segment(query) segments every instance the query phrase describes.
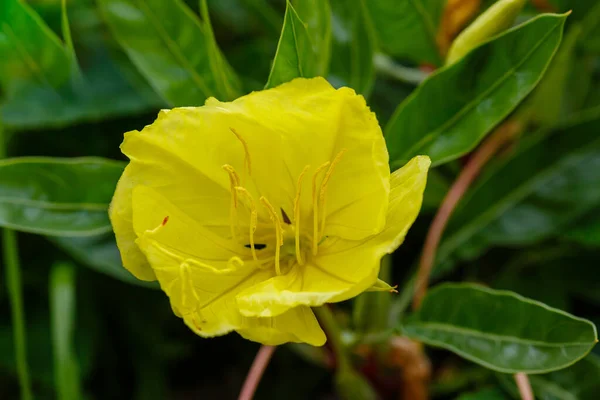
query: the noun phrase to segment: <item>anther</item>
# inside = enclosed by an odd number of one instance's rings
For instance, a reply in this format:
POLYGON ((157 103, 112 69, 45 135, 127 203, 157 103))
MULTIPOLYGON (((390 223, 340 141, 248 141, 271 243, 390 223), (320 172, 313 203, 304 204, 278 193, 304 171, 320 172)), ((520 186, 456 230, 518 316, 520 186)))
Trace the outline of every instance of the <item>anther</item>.
POLYGON ((319 239, 321 238, 324 232, 326 216, 326 194, 329 181, 332 175, 335 168, 340 161, 343 155, 346 153, 347 149, 344 148, 339 152, 331 163, 327 172, 322 182, 320 190, 320 195, 321 211, 323 216, 321 220, 320 236, 319 239))
POLYGON ((301 195, 302 183, 304 176, 309 169, 311 165, 306 165, 300 174, 297 181, 296 189, 296 193, 294 201, 294 213, 295 235, 295 248, 296 258, 299 264, 303 266, 303 259, 300 250, 300 203, 301 195))
POLYGON ((260 199, 260 201, 270 214, 270 217, 275 226, 276 240, 275 263, 276 274, 281 276, 280 261, 280 248, 283 244, 283 230, 277 213, 275 209, 267 199, 263 195, 260 199))
POLYGON ((318 242, 318 206, 319 195, 317 193, 317 183, 316 183, 319 173, 330 165, 329 160, 317 168, 313 176, 312 185, 313 211, 313 237, 312 254, 315 255, 317 254, 318 242))
POLYGON ((242 138, 242 136, 233 128, 231 127, 229 128, 231 131, 242 144, 244 148, 245 158, 245 162, 248 170, 248 174, 251 175, 251 162, 250 155, 247 142, 242 138))
POLYGON ((251 251, 254 261, 258 262, 258 260, 256 252, 256 248, 254 242, 254 234, 256 230, 257 226, 257 212, 255 204, 252 195, 243 187, 238 186, 234 189, 240 194, 247 198, 250 206, 250 217, 249 238, 251 251))

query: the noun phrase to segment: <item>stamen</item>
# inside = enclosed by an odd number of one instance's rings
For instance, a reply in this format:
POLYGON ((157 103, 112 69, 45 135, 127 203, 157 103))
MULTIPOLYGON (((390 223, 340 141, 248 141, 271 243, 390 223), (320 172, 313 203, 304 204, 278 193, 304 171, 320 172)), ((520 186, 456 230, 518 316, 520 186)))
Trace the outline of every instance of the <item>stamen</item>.
POLYGON ((258 262, 258 260, 256 252, 256 248, 254 242, 254 234, 256 230, 257 226, 257 212, 254 201, 252 195, 244 188, 236 185, 235 190, 247 198, 250 204, 250 210, 251 212, 250 219, 249 238, 251 251, 254 261, 258 262))
POLYGON ((300 202, 302 185, 302 181, 306 173, 310 167, 310 165, 306 165, 303 170, 299 176, 297 182, 296 190, 296 194, 294 202, 294 213, 295 235, 295 249, 296 257, 298 264, 303 265, 303 260, 302 256, 300 252, 300 229, 299 225, 300 221, 300 202))
POLYGON ((315 255, 317 254, 318 242, 318 203, 319 197, 317 194, 317 186, 316 181, 319 173, 330 165, 329 160, 317 168, 313 176, 312 185, 313 209, 313 237, 312 254, 315 255))
POLYGON ((242 138, 242 136, 233 128, 231 127, 229 128, 236 137, 242 144, 244 148, 245 156, 245 163, 247 166, 249 175, 251 175, 251 162, 250 155, 247 142, 242 138))
POLYGON ((233 241, 237 242, 236 228, 238 219, 237 216, 237 203, 238 201, 236 187, 240 185, 239 177, 234 169, 230 164, 226 164, 221 167, 229 174, 230 184, 230 188, 232 199, 230 209, 230 228, 233 241))
POLYGON ((283 231, 281 223, 275 209, 267 199, 263 195, 260 199, 260 201, 265 207, 268 211, 271 219, 275 225, 276 239, 275 265, 276 273, 277 275, 281 275, 280 262, 280 248, 283 244, 283 231))
POLYGON ((322 208, 322 214, 323 216, 321 220, 320 236, 319 239, 321 238, 324 232, 325 223, 326 217, 326 194, 329 181, 335 168, 340 161, 343 155, 346 153, 347 149, 344 148, 338 153, 332 162, 322 182, 320 190, 320 201, 322 208))

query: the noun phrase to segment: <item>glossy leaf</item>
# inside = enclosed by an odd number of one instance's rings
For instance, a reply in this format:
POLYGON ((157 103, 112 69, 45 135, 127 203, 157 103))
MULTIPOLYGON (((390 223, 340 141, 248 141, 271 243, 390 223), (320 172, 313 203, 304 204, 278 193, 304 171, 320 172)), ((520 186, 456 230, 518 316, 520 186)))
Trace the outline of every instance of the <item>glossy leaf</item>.
POLYGON ((472 393, 464 394, 458 397, 456 400, 508 400, 509 398, 498 389, 494 388, 488 388, 472 393))
POLYGON ((67 81, 70 71, 69 67, 70 59, 67 51, 58 38, 38 15, 29 6, 18 0, 1 0, 0 5, 0 82, 7 92, 9 96, 18 91, 23 82, 35 81, 39 84, 57 88, 67 81))
POLYGON ((116 241, 112 232, 99 235, 76 237, 53 236, 47 238, 71 256, 78 262, 98 272, 127 283, 145 287, 158 288, 158 284, 154 282, 141 281, 136 278, 127 270, 122 266, 120 254, 116 244, 116 241))
POLYGON ((374 83, 375 75, 373 60, 375 47, 375 32, 369 17, 366 11, 365 0, 330 0, 332 11, 332 55, 329 79, 337 86, 349 86, 364 95, 368 95, 374 83))
POLYGON ((367 0, 366 4, 376 32, 379 44, 383 51, 391 55, 406 58, 416 62, 426 62, 437 65, 443 63, 437 46, 436 37, 445 2, 444 0, 367 0))
POLYGON ((310 40, 308 49, 304 49, 314 58, 314 70, 315 75, 323 76, 327 75, 329 67, 331 55, 332 29, 332 21, 330 0, 292 0, 292 3, 299 17, 305 23, 310 40))
POLYGON ((158 0, 99 0, 98 3, 112 32, 132 61, 160 95, 173 106, 201 106, 207 97, 215 96, 222 100, 229 100, 238 96, 238 83, 236 78, 222 56, 215 60, 213 46, 210 35, 197 17, 181 0, 166 1, 158 0))
POLYGON ((597 338, 595 326, 590 322, 507 291, 499 291, 468 284, 443 284, 431 290, 425 298, 419 311, 407 318, 401 327, 403 334, 430 345, 447 349, 463 357, 490 369, 507 373, 525 372, 529 374, 549 372, 567 367, 584 357, 595 345, 597 338))
POLYGON ((97 158, 84 158, 64 159, 37 157, 5 159, 0 162, 0 226, 22 231, 49 235, 76 236, 97 234, 111 230, 107 213, 109 203, 124 166, 121 162, 97 158))
POLYGON ((566 15, 543 15, 515 28, 474 50, 458 62, 436 72, 399 106, 385 129, 391 165, 396 168, 402 165, 415 155, 421 154, 430 155, 434 166, 456 158, 472 150, 490 130, 514 109, 536 85, 543 75, 560 42, 566 15))
POLYGON ((600 205, 600 138, 596 132, 600 122, 600 109, 595 109, 570 124, 536 133, 522 142, 518 150, 509 157, 498 163, 482 176, 457 208, 449 223, 437 256, 438 263, 451 263, 454 258, 473 258, 490 246, 522 246, 538 242, 550 236, 560 234, 563 229, 600 205))
POLYGON ((80 387, 79 368, 75 351, 74 339, 76 311, 76 290, 75 265, 67 263, 59 263, 52 267, 49 286, 50 299, 49 299, 52 328, 52 336, 55 380, 57 391, 57 399, 64 400, 77 400, 81 398, 80 387))
MULTIPOLYGON (((282 29, 273 63, 267 83, 265 87, 270 88, 289 81, 297 77, 312 77, 325 75, 326 71, 322 58, 328 59, 328 53, 320 54, 316 51, 323 48, 321 44, 316 45, 311 42, 321 31, 329 35, 330 29, 317 27, 319 23, 330 24, 329 7, 321 5, 313 11, 328 14, 326 15, 306 15, 314 20, 310 24, 302 19, 292 4, 288 0, 282 29)), ((328 46, 329 37, 324 39, 328 46)))

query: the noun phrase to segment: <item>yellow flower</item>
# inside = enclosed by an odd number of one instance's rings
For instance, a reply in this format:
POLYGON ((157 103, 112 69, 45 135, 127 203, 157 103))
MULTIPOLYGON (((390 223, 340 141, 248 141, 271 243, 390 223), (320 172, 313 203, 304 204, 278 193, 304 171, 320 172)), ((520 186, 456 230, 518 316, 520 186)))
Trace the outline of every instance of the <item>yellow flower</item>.
POLYGON ((118 184, 110 210, 110 214, 124 266, 141 280, 157 280, 170 299, 173 310, 198 335, 208 337, 236 331, 245 338, 267 344, 299 342, 322 346, 326 339, 310 307, 350 299, 376 284, 381 257, 398 247, 419 212, 430 160, 426 157, 416 157, 390 176, 387 149, 376 118, 366 105, 364 99, 349 88, 334 89, 322 78, 294 80, 273 89, 252 93, 227 104, 210 98, 203 107, 189 107, 161 111, 156 121, 142 130, 127 133, 120 149, 131 159, 118 184))

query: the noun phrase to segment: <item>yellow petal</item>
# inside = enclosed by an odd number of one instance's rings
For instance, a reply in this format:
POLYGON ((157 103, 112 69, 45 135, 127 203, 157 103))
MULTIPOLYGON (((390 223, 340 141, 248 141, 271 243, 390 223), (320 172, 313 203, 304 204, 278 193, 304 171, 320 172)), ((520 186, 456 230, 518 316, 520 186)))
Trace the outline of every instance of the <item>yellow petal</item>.
POLYGON ((248 324, 246 328, 237 331, 242 337, 268 345, 278 345, 289 342, 303 343, 307 343, 314 346, 321 346, 326 342, 326 337, 315 317, 313 312, 309 307, 301 306, 292 309, 276 317, 270 318, 247 318, 248 324))
POLYGON ((362 241, 352 241, 333 239, 329 244, 326 240, 314 263, 294 267, 291 271, 284 275, 275 277, 240 292, 237 296, 237 302, 242 313, 249 316, 269 316, 278 315, 293 307, 300 305, 319 306, 325 303, 342 301, 355 296, 371 287, 377 280, 381 256, 393 252, 402 242, 409 228, 416 218, 420 209, 430 161, 428 157, 415 157, 402 168, 396 171, 391 178, 390 206, 388 210, 385 228, 382 232, 362 241))

